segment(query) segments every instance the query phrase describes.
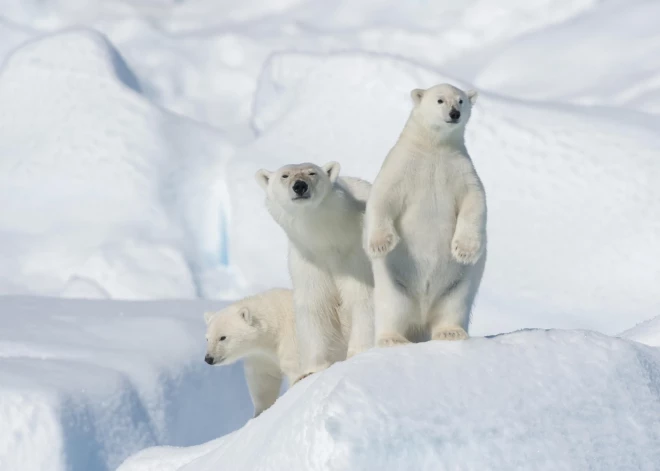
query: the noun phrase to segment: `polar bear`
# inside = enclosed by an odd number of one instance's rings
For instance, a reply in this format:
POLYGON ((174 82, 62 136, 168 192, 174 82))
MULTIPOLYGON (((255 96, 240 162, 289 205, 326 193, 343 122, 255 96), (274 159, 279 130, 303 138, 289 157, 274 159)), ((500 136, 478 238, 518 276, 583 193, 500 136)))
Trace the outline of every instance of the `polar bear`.
POLYGON ((375 281, 375 318, 376 342, 378 346, 389 346, 424 338, 455 340, 467 338, 470 311, 484 271, 486 256, 486 222, 487 212, 485 191, 465 146, 464 132, 477 96, 475 91, 465 92, 448 84, 440 84, 426 90, 415 89, 411 93, 415 105, 398 140, 387 156, 371 190, 366 209, 365 248, 371 259, 375 281))
POLYGON ((322 167, 309 163, 287 165, 274 172, 259 170, 254 177, 265 191, 267 208, 274 219, 285 231, 289 240, 289 270, 293 285, 296 327, 303 377, 322 370, 334 363, 372 347, 374 340, 373 299, 373 277, 369 260, 362 246, 363 217, 370 186, 366 181, 349 177, 339 178, 340 164, 331 162, 322 167))
POLYGON ((286 289, 272 289, 236 302, 218 312, 206 312, 204 316, 207 326, 206 338, 207 346, 205 361, 211 365, 227 365, 242 359, 244 363, 245 376, 254 407, 254 418, 273 404, 279 396, 282 379, 286 375, 290 385, 300 376, 298 354, 295 333, 292 290, 286 289))

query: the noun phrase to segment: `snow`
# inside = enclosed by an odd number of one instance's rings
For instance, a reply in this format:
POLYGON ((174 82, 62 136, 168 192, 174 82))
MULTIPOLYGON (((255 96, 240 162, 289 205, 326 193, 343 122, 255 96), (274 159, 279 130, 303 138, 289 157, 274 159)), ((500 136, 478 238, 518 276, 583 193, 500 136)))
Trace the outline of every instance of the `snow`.
POLYGON ((0 384, 0 470, 94 470, 115 469, 126 456, 145 447, 163 443, 191 446, 230 432, 244 423, 253 412, 240 365, 212 370, 203 362, 205 325, 201 313, 206 310, 219 309, 223 304, 200 301, 153 301, 145 302, 77 300, 9 296, 0 299, 0 384))
POLYGON ((282 0, 112 0, 5 0, 0 21, 0 469, 98 471, 114 469, 132 454, 123 470, 232 469, 410 469, 549 469, 652 469, 660 459, 659 414, 660 278, 660 115, 659 6, 653 0, 482 0, 425 2, 282 0), (255 421, 240 366, 212 368, 203 363, 203 312, 262 289, 288 285, 285 236, 266 213, 254 171, 293 162, 339 160, 343 173, 372 180, 410 112, 409 90, 443 81, 481 92, 467 134, 468 147, 487 189, 489 208, 489 261, 474 313, 470 341, 458 344, 431 343, 386 351, 374 350, 301 382, 255 421))
POLYGON ((620 337, 627 338, 642 343, 653 346, 660 347, 660 316, 644 321, 620 334, 620 337))
POLYGON ((433 469, 597 469, 601 470, 654 469, 660 459, 660 375, 660 350, 591 332, 550 330, 521 332, 459 343, 433 342, 406 347, 371 351, 352 360, 335 365, 323 374, 310 377, 283 396, 276 405, 235 433, 197 449, 184 467, 168 468, 169 459, 183 460, 169 449, 162 455, 151 449, 124 462, 119 471, 145 471, 151 469, 176 469, 195 471, 222 469, 230 462, 233 470, 326 469, 330 470, 433 469))
POLYGON ((95 297, 138 299, 195 297, 205 289, 199 277, 207 271, 225 269, 224 248, 223 166, 233 150, 219 132, 196 125, 156 107, 141 96, 139 81, 104 37, 90 30, 71 30, 28 43, 8 58, 0 75, 0 99, 4 111, 0 121, 0 201, 3 261, 0 271, 1 291, 12 294, 75 295, 79 292, 95 297))

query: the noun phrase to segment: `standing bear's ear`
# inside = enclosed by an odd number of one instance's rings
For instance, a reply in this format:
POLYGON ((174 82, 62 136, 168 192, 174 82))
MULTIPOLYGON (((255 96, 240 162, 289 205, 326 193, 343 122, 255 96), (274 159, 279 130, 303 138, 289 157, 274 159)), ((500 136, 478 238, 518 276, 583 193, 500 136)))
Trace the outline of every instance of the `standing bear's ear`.
POLYGON ((215 312, 205 312, 204 315, 204 319, 206 324, 209 325, 216 314, 215 312))
POLYGON ((256 322, 256 320, 252 315, 247 307, 243 307, 239 310, 239 314, 244 321, 249 325, 253 326, 256 322))
POLYGON ((326 164, 322 167, 323 171, 328 175, 331 182, 334 183, 337 179, 339 175, 340 169, 341 168, 339 163, 334 161, 333 161, 326 164))
POLYGON ((470 101, 473 106, 476 102, 478 96, 478 92, 477 91, 472 89, 466 92, 467 95, 470 100, 470 101))
POLYGON ((416 106, 417 105, 421 102, 421 101, 425 92, 425 90, 421 89, 413 89, 410 94, 412 99, 416 106))
POLYGON ((267 188, 268 184, 269 181, 273 173, 269 171, 264 169, 261 169, 257 171, 255 175, 255 179, 260 186, 265 190, 267 188))

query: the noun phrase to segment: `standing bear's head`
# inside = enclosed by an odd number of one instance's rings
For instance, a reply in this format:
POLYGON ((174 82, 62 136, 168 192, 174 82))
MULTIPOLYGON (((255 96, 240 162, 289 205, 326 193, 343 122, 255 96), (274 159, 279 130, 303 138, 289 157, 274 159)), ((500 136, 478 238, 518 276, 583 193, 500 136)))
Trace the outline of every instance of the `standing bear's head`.
POLYGON ((336 162, 330 162, 320 167, 311 163, 306 163, 286 165, 273 172, 263 169, 259 170, 255 176, 256 180, 265 191, 269 202, 278 204, 283 209, 289 212, 307 208, 314 208, 319 205, 332 190, 340 172, 340 165, 336 162))
POLYGON ((449 84, 440 84, 427 89, 415 89, 410 93, 414 103, 412 116, 416 122, 434 131, 446 136, 458 133, 462 134, 466 124, 470 117, 472 108, 477 98, 477 92, 473 90, 465 92, 449 84))
POLYGON ((218 312, 207 312, 203 315, 207 325, 206 340, 207 346, 205 361, 211 365, 227 365, 235 362, 251 354, 257 353, 263 347, 265 332, 259 320, 245 303, 238 302, 227 307, 218 312))

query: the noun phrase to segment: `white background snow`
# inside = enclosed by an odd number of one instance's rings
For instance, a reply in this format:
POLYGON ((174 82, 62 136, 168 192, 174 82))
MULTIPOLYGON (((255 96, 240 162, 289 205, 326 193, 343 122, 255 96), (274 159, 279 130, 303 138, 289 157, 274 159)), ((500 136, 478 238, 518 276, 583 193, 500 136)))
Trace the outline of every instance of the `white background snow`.
POLYGON ((234 470, 448 469, 655 470, 660 462, 660 53, 660 3, 654 0, 503 0, 436 1, 262 0, 5 0, 0 3, 0 447, 0 471, 59 471, 234 470), (284 235, 266 213, 253 173, 262 166, 271 170, 285 163, 340 161, 343 173, 372 180, 408 115, 411 89, 448 81, 481 94, 467 132, 467 144, 487 190, 489 209, 489 260, 471 325, 472 340, 454 344, 430 343, 385 351, 373 350, 300 383, 255 421, 240 365, 213 369, 204 364, 203 312, 268 287, 288 285, 284 235))

